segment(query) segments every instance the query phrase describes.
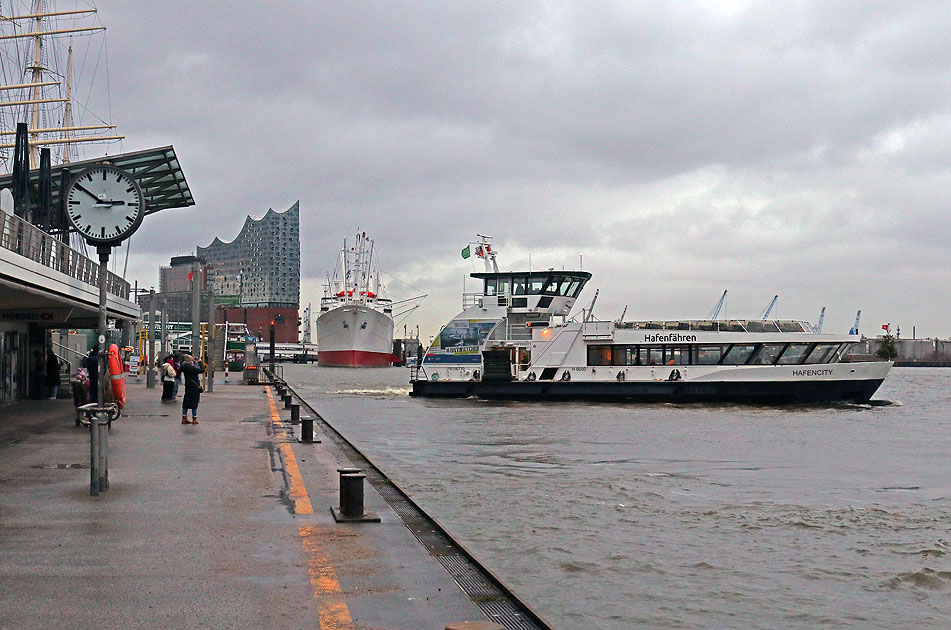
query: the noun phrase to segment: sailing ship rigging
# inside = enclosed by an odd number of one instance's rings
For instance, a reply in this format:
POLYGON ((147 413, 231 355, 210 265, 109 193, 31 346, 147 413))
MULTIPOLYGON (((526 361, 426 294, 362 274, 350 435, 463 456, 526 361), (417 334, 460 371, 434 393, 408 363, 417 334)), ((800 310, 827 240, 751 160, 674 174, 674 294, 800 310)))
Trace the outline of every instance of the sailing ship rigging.
MULTIPOLYGON (((94 116, 88 107, 76 101, 74 43, 83 54, 79 73, 95 81, 101 66, 105 66, 108 80, 104 27, 98 20, 97 10, 93 7, 57 11, 50 0, 34 0, 30 2, 0 4, 0 159, 7 163, 7 171, 12 158, 17 123, 26 123, 28 127, 30 169, 39 167, 39 149, 49 147, 53 163, 68 163, 81 157, 81 148, 89 143, 100 144, 120 141, 125 137, 114 132, 116 126, 94 116), (96 60, 93 67, 87 68, 87 63, 94 54, 96 60)), ((90 86, 89 95, 94 93, 90 86)))

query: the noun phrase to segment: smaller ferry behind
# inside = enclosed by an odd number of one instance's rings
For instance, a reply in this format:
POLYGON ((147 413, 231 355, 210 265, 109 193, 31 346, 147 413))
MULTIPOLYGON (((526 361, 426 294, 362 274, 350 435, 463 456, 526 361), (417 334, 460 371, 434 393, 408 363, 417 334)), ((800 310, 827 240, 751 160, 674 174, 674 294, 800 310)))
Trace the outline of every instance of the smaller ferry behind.
POLYGON ((860 338, 857 330, 841 335, 819 333, 810 323, 796 320, 742 320, 602 321, 593 319, 590 310, 579 319, 568 315, 592 274, 582 271, 545 271, 499 272, 490 237, 480 235, 475 251, 485 262, 486 272, 470 274, 483 283, 481 293, 463 295, 463 310, 441 329, 419 365, 411 371, 412 396, 433 397, 471 397, 520 400, 555 400, 582 399, 657 402, 719 401, 765 403, 868 402, 884 380, 893 362, 853 358, 850 350, 860 338))

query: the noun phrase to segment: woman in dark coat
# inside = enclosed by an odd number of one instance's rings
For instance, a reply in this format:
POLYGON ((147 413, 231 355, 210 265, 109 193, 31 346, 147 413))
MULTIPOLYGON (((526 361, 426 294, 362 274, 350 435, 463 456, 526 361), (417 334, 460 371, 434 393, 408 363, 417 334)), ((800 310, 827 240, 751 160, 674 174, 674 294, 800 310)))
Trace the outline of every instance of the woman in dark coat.
POLYGON ((57 399, 58 389, 61 383, 60 368, 60 363, 57 357, 53 351, 49 349, 47 354, 46 363, 46 370, 45 381, 49 399, 57 399))
POLYGON ((181 366, 181 371, 184 376, 184 385, 185 393, 183 397, 182 408, 182 424, 198 424, 197 414, 197 410, 200 400, 200 395, 203 391, 199 378, 201 374, 205 371, 205 367, 202 361, 194 359, 191 355, 186 354, 183 358, 183 362, 181 366), (192 412, 192 421, 187 420, 187 412, 190 408, 192 412))

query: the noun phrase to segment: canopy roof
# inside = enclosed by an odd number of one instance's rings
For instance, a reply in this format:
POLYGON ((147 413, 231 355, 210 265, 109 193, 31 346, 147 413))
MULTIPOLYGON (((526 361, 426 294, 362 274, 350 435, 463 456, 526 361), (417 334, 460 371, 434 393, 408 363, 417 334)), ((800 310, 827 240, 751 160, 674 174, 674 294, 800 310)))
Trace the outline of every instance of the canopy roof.
MULTIPOLYGON (((53 194, 52 207, 58 207, 61 192, 59 188, 60 174, 65 168, 73 176, 94 165, 106 163, 127 171, 136 179, 142 189, 146 203, 146 216, 162 210, 191 206, 195 204, 174 150, 172 146, 156 148, 52 166, 53 194)), ((13 180, 12 174, 0 175, 0 188, 12 188, 13 180)), ((39 169, 34 169, 30 171, 30 187, 35 190, 39 183, 39 169)))

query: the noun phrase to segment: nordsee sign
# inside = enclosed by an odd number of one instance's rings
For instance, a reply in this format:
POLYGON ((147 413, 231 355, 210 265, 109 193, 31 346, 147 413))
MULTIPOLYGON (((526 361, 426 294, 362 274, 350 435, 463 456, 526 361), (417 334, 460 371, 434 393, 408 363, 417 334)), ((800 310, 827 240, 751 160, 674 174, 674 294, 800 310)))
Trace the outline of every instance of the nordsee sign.
POLYGON ((27 311, 23 312, 11 311, 0 311, 0 320, 5 321, 36 322, 41 322, 52 321, 55 317, 54 313, 48 311, 36 312, 27 311))

